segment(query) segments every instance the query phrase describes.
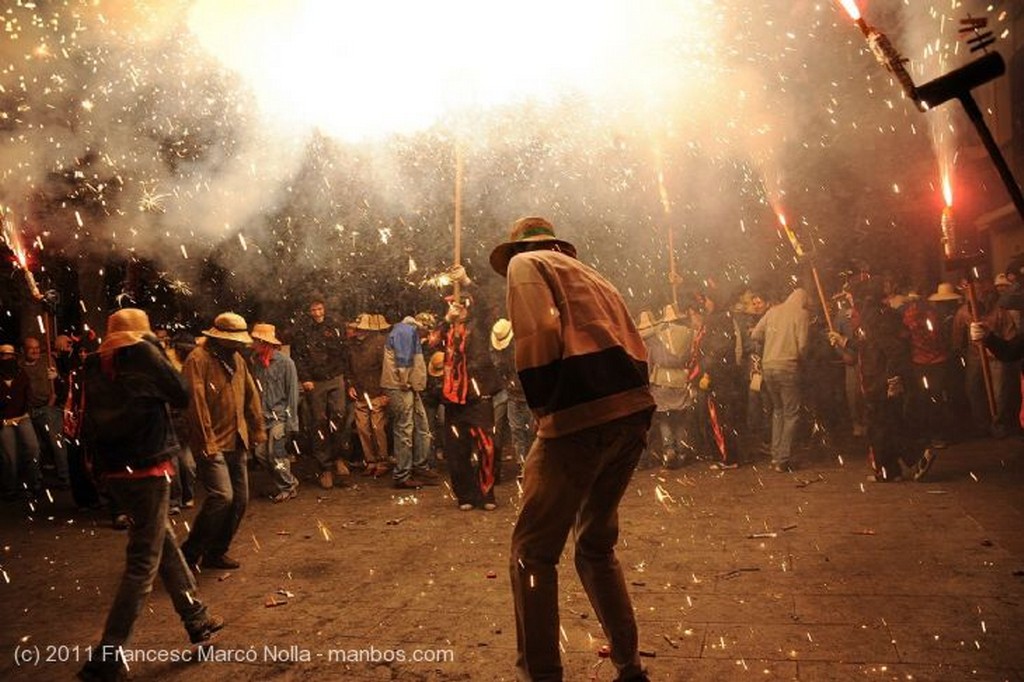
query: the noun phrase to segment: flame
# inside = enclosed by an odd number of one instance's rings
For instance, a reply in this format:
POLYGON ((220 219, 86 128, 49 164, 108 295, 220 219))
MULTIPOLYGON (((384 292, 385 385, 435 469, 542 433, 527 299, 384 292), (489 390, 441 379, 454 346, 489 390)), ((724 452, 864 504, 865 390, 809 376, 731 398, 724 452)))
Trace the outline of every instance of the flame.
POLYGON ((942 191, 946 207, 953 207, 953 194, 950 173, 947 171, 942 173, 942 191))
POLYGON ((849 15, 852 20, 857 21, 861 19, 861 14, 855 0, 838 0, 844 9, 849 15))

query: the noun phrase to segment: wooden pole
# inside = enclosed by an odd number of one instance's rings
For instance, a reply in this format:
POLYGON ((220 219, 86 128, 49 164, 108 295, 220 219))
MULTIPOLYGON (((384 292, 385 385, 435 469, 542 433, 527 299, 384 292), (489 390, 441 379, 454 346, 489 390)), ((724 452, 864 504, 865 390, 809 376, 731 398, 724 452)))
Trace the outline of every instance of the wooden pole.
POLYGON ((669 278, 672 291, 673 303, 674 308, 678 311, 678 307, 679 303, 678 298, 679 291, 678 280, 678 276, 676 268, 674 243, 673 232, 671 225, 666 225, 668 236, 668 254, 670 271, 669 278))
POLYGON ((829 332, 834 332, 835 330, 829 308, 827 299, 824 292, 816 266, 812 265, 811 270, 822 308, 829 332))
MULTIPOLYGON (((990 418, 994 419, 996 415, 996 407, 991 370, 988 357, 983 344, 979 342, 975 342, 974 344, 979 354, 986 393, 990 414, 990 418)), ((967 289, 969 308, 971 315, 972 321, 979 322, 977 296, 973 278, 969 272, 967 278, 967 289)))
MULTIPOLYGON (((455 177, 454 200, 454 266, 461 265, 461 251, 462 197, 463 159, 460 145, 456 141, 455 148, 455 177)), ((460 282, 454 281, 454 297, 456 303, 461 303, 460 290, 460 282)))

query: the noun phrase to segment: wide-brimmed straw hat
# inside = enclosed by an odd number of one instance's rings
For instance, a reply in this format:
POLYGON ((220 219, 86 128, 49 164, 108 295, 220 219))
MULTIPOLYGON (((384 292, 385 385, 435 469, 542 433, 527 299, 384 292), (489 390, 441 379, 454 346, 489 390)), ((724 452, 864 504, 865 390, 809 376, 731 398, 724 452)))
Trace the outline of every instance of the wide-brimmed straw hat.
POLYGON ((946 282, 942 282, 938 284, 936 292, 927 297, 929 301, 937 302, 944 301, 960 301, 963 297, 956 292, 953 284, 946 282))
POLYGON ((443 376, 445 355, 443 351, 436 351, 431 355, 427 370, 429 375, 435 377, 443 376))
POLYGON ((212 328, 202 332, 203 335, 212 338, 238 342, 248 344, 252 344, 252 338, 248 332, 248 325, 243 317, 233 312, 226 312, 218 315, 215 319, 212 328))
POLYGON ((545 218, 534 216, 519 219, 512 225, 508 241, 499 245, 492 250, 489 260, 492 267, 499 275, 506 276, 509 262, 516 252, 517 247, 521 244, 545 242, 559 246, 562 252, 575 257, 576 249, 571 243, 558 239, 555 235, 554 226, 545 218))
POLYGON ((494 324, 491 331, 491 343, 493 348, 500 351, 508 347, 513 338, 513 332, 511 323, 508 319, 500 318, 494 324))
POLYGON ((994 279, 994 286, 999 287, 1011 287, 1013 284, 1006 274, 1000 272, 994 279))
POLYGON ((14 345, 9 344, 0 344, 0 355, 13 355, 16 353, 14 345))
POLYGON ((660 321, 663 323, 677 322, 681 319, 676 310, 675 306, 673 304, 669 304, 664 307, 662 316, 660 321))
POLYGON ((145 311, 133 308, 124 308, 110 315, 107 321, 106 333, 99 348, 100 352, 104 354, 141 342, 146 335, 152 335, 149 319, 145 311))
POLYGON ((374 314, 364 313, 359 315, 352 326, 357 330, 366 331, 382 331, 387 329, 391 326, 383 315, 379 314, 374 314))
POLYGON ((276 338, 276 329, 274 325, 267 323, 255 323, 250 334, 252 338, 272 345, 279 346, 283 345, 281 341, 276 338))
POLYGON ((640 311, 637 323, 637 331, 644 332, 654 328, 654 319, 652 313, 648 310, 640 311))

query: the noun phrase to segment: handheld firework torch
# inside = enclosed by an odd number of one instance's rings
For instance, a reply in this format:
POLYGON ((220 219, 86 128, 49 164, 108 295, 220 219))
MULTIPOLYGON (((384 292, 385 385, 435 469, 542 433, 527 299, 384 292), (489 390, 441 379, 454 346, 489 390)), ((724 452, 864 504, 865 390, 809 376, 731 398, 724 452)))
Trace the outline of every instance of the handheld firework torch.
POLYGON ((16 265, 23 271, 30 294, 35 301, 40 302, 44 300, 45 296, 40 290, 28 263, 28 254, 21 242, 20 234, 9 223, 6 217, 6 211, 0 206, 0 231, 4 241, 11 250, 14 256, 16 265))
MULTIPOLYGON (((1002 153, 994 139, 971 92, 975 88, 994 80, 1005 73, 1005 62, 998 52, 989 53, 917 88, 905 67, 907 60, 898 53, 884 34, 866 24, 854 0, 838 0, 862 32, 876 58, 900 83, 906 95, 913 100, 919 111, 926 112, 952 99, 959 100, 981 139, 1001 178, 1020 216, 1024 221, 1024 195, 1002 153)), ((985 49, 994 42, 989 34, 978 34, 975 38, 969 39, 971 52, 985 49)), ((984 19, 969 18, 960 22, 966 26, 961 32, 977 31, 986 25, 984 19)))
POLYGON ((901 55, 891 43, 888 37, 876 28, 868 25, 862 16, 854 0, 840 0, 841 4, 864 35, 869 47, 879 64, 895 77, 900 84, 906 96, 913 101, 920 111, 926 111, 918 98, 917 89, 905 66, 909 60, 901 55))
MULTIPOLYGON (((815 265, 811 263, 810 268, 829 333, 835 330, 830 311, 828 302, 821 283, 818 271, 815 265)), ((789 225, 785 215, 780 212, 777 215, 779 222, 783 229, 795 253, 798 260, 803 259, 806 255, 794 231, 789 225)))

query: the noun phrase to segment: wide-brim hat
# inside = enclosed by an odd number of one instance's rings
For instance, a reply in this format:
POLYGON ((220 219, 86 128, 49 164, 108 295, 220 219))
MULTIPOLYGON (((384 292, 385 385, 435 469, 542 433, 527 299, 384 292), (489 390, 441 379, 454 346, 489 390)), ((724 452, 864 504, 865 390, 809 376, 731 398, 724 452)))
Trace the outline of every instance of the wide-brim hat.
POLYGON ((669 304, 664 307, 662 316, 660 321, 663 323, 677 322, 681 319, 676 310, 675 306, 673 304, 669 304))
POLYGON ((104 354, 141 342, 145 336, 152 335, 149 319, 145 311, 134 308, 125 308, 115 312, 109 316, 107 322, 106 333, 99 347, 100 352, 104 354))
POLYGON ((443 376, 445 355, 443 351, 436 351, 431 355, 427 370, 429 375, 435 377, 443 376))
POLYGON ((644 332, 654 328, 654 321, 652 313, 648 310, 640 311, 636 325, 639 332, 644 332))
POLYGON ((944 301, 960 301, 963 297, 956 292, 953 284, 946 282, 942 282, 938 284, 936 292, 927 297, 929 301, 937 302, 944 301))
POLYGON ((513 339, 513 331, 511 323, 508 319, 500 318, 493 325, 490 336, 492 347, 497 350, 503 350, 508 347, 513 339))
POLYGON ((1009 288, 1013 284, 1006 274, 1000 273, 994 279, 994 286, 999 287, 1004 286, 1009 288))
POLYGON ((243 317, 233 312, 225 312, 217 316, 214 321, 212 328, 202 332, 203 335, 212 338, 239 342, 245 344, 252 344, 252 338, 248 332, 248 325, 243 317))
POLYGON ((558 239, 551 223, 542 217, 531 216, 522 218, 513 223, 508 241, 499 245, 492 250, 489 261, 493 269, 501 276, 506 276, 509 262, 516 252, 518 245, 526 243, 533 243, 544 242, 558 245, 564 254, 576 257, 576 249, 571 243, 558 239))
POLYGON ((374 314, 364 313, 359 315, 352 326, 355 329, 363 331, 382 331, 387 329, 391 326, 383 315, 379 314, 374 314))
POLYGON ((252 338, 269 344, 279 346, 283 345, 281 341, 276 338, 276 327, 268 323, 255 323, 250 334, 252 338))
POLYGON ((16 353, 14 345, 9 344, 0 344, 0 355, 6 354, 13 355, 16 353))

